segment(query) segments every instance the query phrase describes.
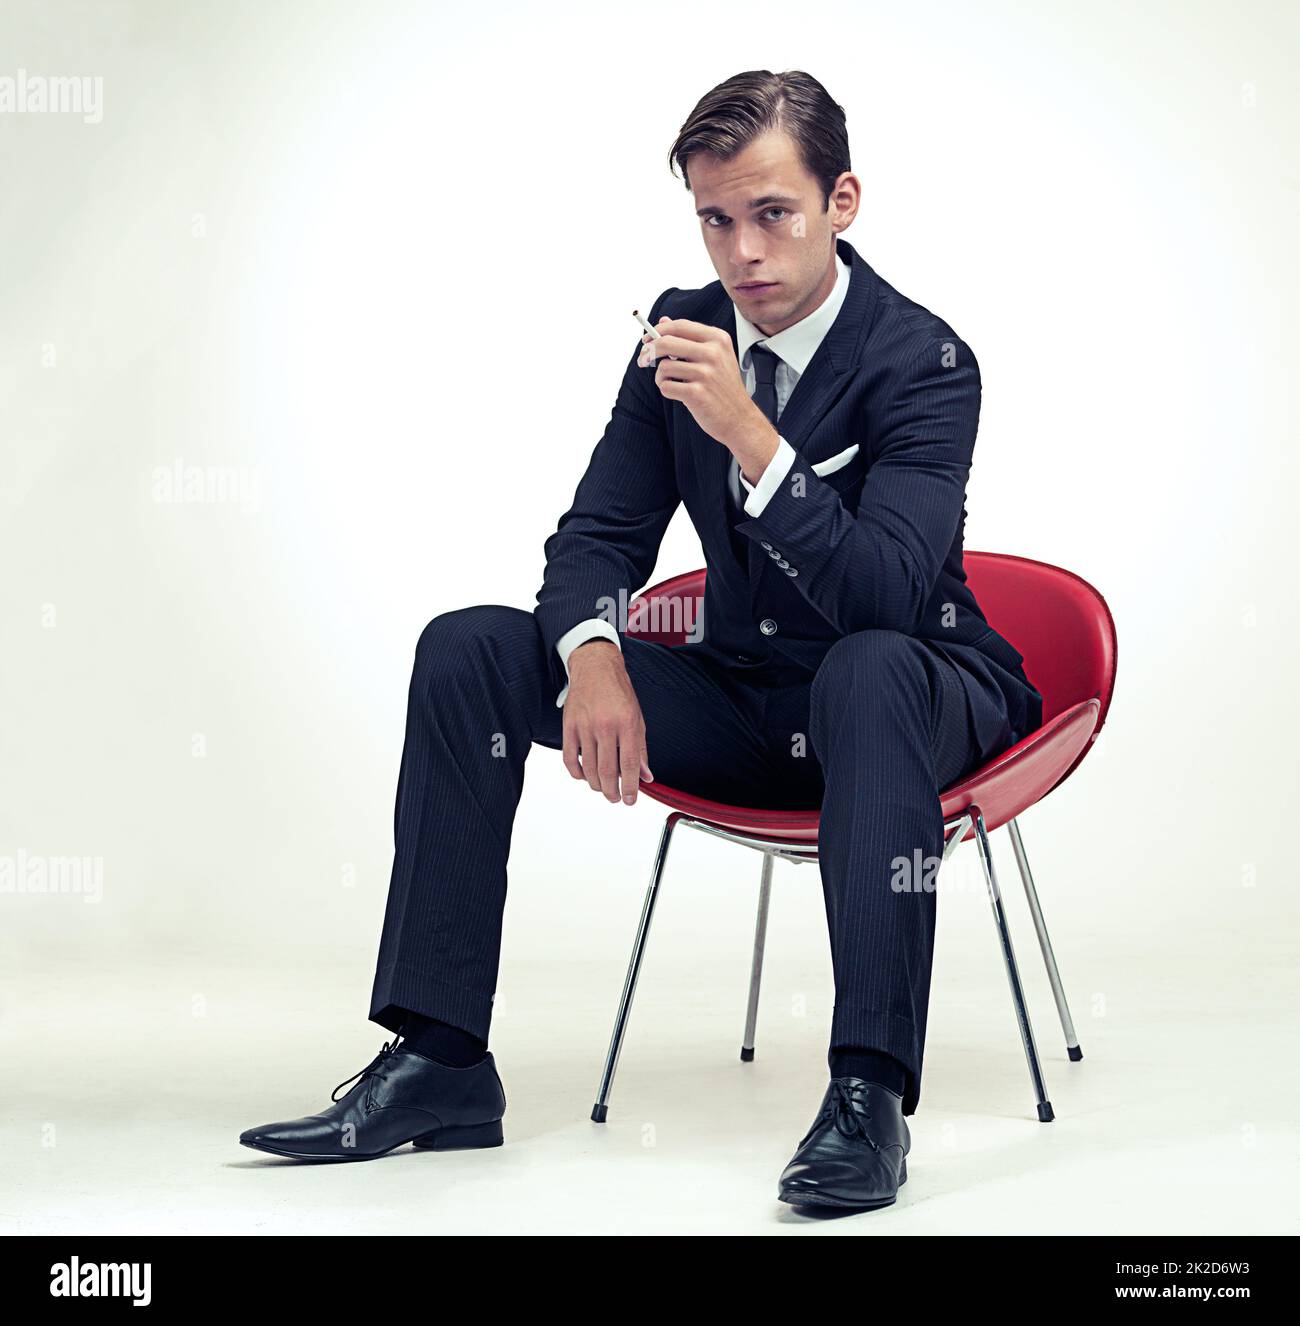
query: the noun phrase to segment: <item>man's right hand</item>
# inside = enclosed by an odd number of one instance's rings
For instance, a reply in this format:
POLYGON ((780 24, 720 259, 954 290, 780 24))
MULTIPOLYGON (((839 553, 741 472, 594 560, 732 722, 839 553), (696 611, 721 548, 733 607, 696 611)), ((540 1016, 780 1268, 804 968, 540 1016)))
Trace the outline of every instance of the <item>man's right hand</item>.
POLYGON ((596 639, 576 647, 568 659, 569 688, 563 710, 563 763, 575 779, 584 779, 594 791, 602 792, 611 803, 635 804, 639 780, 654 781, 647 760, 644 720, 619 647, 610 640, 596 639))

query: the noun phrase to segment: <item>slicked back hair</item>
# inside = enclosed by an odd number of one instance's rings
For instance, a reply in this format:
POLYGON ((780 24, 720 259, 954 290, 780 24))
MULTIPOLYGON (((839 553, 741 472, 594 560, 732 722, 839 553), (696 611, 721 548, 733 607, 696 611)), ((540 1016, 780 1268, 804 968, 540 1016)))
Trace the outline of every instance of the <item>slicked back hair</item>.
POLYGON ((738 73, 706 93, 687 118, 669 152, 669 171, 680 169, 685 186, 689 190, 688 157, 697 152, 706 150, 722 160, 728 159, 764 133, 779 129, 794 140, 805 168, 819 181, 825 211, 837 177, 851 169, 845 113, 816 78, 803 71, 774 72, 762 70, 738 73))

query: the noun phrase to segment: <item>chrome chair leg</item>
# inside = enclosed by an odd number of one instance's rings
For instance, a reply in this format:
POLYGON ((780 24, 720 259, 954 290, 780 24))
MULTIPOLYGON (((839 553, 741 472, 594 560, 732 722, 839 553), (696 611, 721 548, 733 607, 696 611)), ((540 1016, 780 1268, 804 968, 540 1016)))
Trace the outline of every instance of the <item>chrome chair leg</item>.
POLYGON ((661 881, 673 832, 682 816, 679 811, 668 816, 662 832, 617 1013, 614 1029, 596 1102, 591 1113, 592 1122, 602 1123, 606 1121, 609 1097, 643 957, 649 928, 661 881))
POLYGON ((763 857, 751 973, 745 1029, 740 1057, 743 1062, 751 1062, 754 1057, 756 1023, 769 907, 773 862, 772 854, 764 852, 763 857))
POLYGON ((1036 1097, 1038 1119, 1043 1122, 1051 1122, 1055 1116, 1047 1096, 1031 1025, 997 880, 984 819, 978 807, 971 807, 980 855, 996 926, 998 932, 1022 1040, 1036 1097))
POLYGON ((1065 994, 1021 836, 1017 820, 1013 816, 1008 825, 1013 848, 1037 934, 1067 1045, 1067 1053, 1071 1061, 1080 1061, 1083 1056, 1071 1016, 1065 994))

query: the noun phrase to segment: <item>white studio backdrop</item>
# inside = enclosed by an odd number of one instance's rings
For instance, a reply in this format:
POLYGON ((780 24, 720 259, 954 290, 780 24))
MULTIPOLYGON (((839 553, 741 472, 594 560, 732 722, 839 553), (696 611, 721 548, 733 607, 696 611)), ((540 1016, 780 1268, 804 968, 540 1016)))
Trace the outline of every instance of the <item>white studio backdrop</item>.
MULTIPOLYGON (((749 4, 745 6, 64 3, 6 3, 0 18, 0 70, 101 77, 102 117, 0 114, 0 744, 0 859, 88 857, 102 868, 102 899, 0 894, 0 1008, 7 1028, 59 1007, 110 1008, 117 974, 137 965, 180 963, 158 994, 162 1020, 240 971, 250 982, 283 972, 303 1003, 328 995, 364 1018, 390 863, 393 801, 413 645, 431 616, 473 602, 533 605, 543 548, 604 426, 643 311, 663 289, 713 280, 687 193, 665 163, 676 130, 703 91, 743 68, 809 69, 846 108, 864 207, 846 236, 885 279, 950 322, 980 359, 985 399, 968 500, 967 548, 1014 552, 1072 568, 1105 593, 1119 625, 1118 687, 1106 736, 1075 778, 1023 822, 1060 953, 1103 952, 1144 994, 1139 973, 1159 950, 1218 955, 1197 996, 1212 999, 1215 981, 1257 982, 1261 999, 1295 994, 1286 972, 1296 935, 1293 504, 1297 478, 1297 11, 1289 4, 749 4), (169 473, 233 474, 219 501, 169 500, 169 473)), ((662 817, 657 806, 612 807, 568 779, 556 753, 535 749, 516 830, 502 983, 510 1003, 613 1000, 662 817)), ((726 995, 739 1006, 758 865, 736 849, 696 838, 678 844, 656 944, 694 964, 706 998, 712 957, 726 954, 726 995)), ((800 869, 776 912, 808 970, 830 980, 816 874, 800 869)), ((967 920, 984 951, 952 961, 1001 980, 982 900, 944 911, 967 920)), ((700 565, 699 545, 683 511, 665 539, 659 576, 700 565)), ((1077 973, 1080 1018, 1098 990, 1087 969, 1077 973)))

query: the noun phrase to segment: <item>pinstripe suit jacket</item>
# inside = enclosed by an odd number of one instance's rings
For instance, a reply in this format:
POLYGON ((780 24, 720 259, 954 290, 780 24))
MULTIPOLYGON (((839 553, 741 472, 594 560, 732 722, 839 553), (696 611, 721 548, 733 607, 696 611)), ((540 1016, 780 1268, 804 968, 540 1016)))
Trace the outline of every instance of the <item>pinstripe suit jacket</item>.
MULTIPOLYGON (((831 643, 848 633, 871 629, 894 630, 926 640, 1002 691, 1017 738, 1041 723, 1041 698, 1024 675, 1021 655, 989 625, 966 581, 962 562, 965 498, 981 402, 981 374, 973 352, 943 320, 891 287, 841 238, 837 250, 851 265, 849 293, 780 415, 778 430, 799 455, 760 515, 752 519, 733 506, 727 482, 731 452, 699 428, 686 406, 659 394, 652 369, 637 367, 640 340, 631 356, 607 426, 568 509, 545 544, 546 567, 534 610, 562 686, 563 669, 553 647, 565 631, 645 586, 653 571, 663 534, 679 503, 684 503, 702 543, 707 566, 702 647, 729 667, 784 660, 814 671, 831 643), (851 458, 820 475, 812 468, 857 446, 851 458)), ((649 316, 691 319, 735 333, 735 307, 720 281, 698 290, 667 289, 656 301, 649 316)), ((991 741, 997 717, 975 710, 991 741)))

